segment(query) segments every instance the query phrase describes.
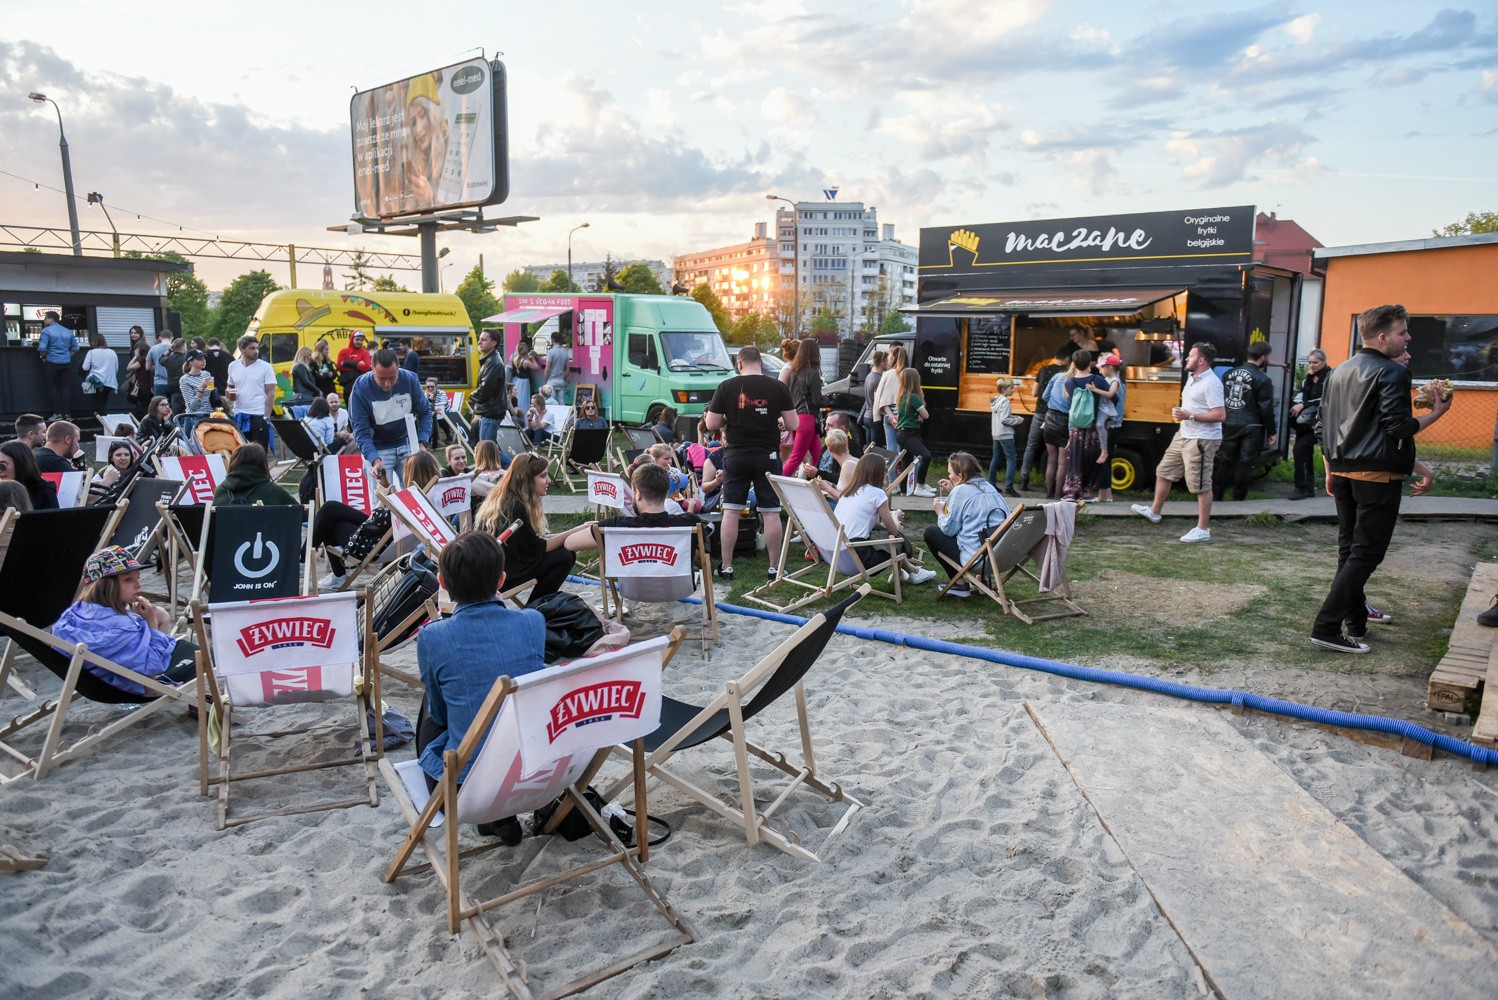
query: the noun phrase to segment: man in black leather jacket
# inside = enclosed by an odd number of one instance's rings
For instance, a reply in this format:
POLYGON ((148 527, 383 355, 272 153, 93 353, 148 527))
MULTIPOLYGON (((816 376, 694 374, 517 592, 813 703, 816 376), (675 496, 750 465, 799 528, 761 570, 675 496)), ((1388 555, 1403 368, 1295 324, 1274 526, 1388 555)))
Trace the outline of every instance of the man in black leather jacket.
POLYGON ((1327 470, 1327 490, 1336 500, 1339 528, 1337 573, 1313 626, 1311 641, 1322 648, 1349 653, 1365 653, 1368 615, 1364 586, 1385 555, 1399 512, 1403 481, 1414 468, 1416 434, 1443 416, 1451 404, 1437 396, 1431 412, 1417 418, 1412 413, 1409 369, 1394 360, 1404 353, 1410 340, 1407 311, 1401 305, 1387 305, 1364 311, 1356 321, 1363 349, 1333 371, 1323 391, 1321 411, 1322 444, 1327 470))
POLYGON ((1245 362, 1226 373, 1222 379, 1226 411, 1223 427, 1223 439, 1215 460, 1213 490, 1215 500, 1222 500, 1229 484, 1233 487, 1233 500, 1245 500, 1253 470, 1265 445, 1266 432, 1270 449, 1277 445, 1274 414, 1273 383, 1265 371, 1271 352, 1269 342, 1258 341, 1249 345, 1245 362))
MULTIPOLYGON (((508 412, 508 394, 505 378, 505 362, 498 350, 498 331, 485 329, 481 332, 478 343, 482 358, 477 383, 469 398, 470 411, 478 418, 478 440, 497 440, 500 422, 508 412)), ((502 455, 502 463, 507 466, 507 456, 502 455)))

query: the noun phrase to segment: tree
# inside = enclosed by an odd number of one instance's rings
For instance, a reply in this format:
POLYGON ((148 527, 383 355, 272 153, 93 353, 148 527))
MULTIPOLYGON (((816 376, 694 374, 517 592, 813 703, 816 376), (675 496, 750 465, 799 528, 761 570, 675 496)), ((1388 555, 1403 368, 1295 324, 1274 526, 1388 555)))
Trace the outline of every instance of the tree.
POLYGON ((541 290, 541 284, 538 278, 528 270, 518 268, 505 276, 502 282, 502 291, 514 293, 533 293, 541 290))
POLYGON ((463 302, 472 326, 476 329, 481 327, 485 318, 502 311, 501 304, 493 293, 494 283, 486 277, 480 266, 475 265, 455 290, 456 296, 463 302))
POLYGON ((819 338, 824 335, 836 335, 839 328, 839 317, 837 311, 829 307, 824 306, 815 313, 812 317, 809 329, 812 336, 819 338))
POLYGON ((556 269, 546 281, 540 285, 538 291, 545 293, 566 293, 569 289, 569 280, 566 270, 556 269))
POLYGON ((1440 229, 1433 230, 1433 235, 1438 237, 1488 233, 1498 232, 1498 212, 1469 212, 1465 218, 1460 222, 1450 224, 1440 229))
MULTIPOLYGON (((616 281, 620 269, 617 262, 612 258, 611 253, 606 252, 605 259, 603 263, 603 272, 594 291, 605 292, 609 290, 609 284, 611 280, 616 281)), ((578 289, 574 287, 574 291, 578 289)))
MULTIPOLYGON (((178 313, 181 319, 183 333, 186 338, 210 336, 213 324, 213 313, 208 304, 209 291, 205 283, 190 270, 168 273, 166 303, 167 309, 178 313)), ((186 258, 172 250, 153 254, 144 254, 138 251, 127 251, 122 256, 132 259, 154 259, 187 264, 186 258)))
POLYGON ((756 311, 752 311, 733 322, 729 330, 724 336, 727 343, 740 346, 753 345, 757 346, 773 344, 777 338, 777 322, 770 316, 756 311))
POLYGON ((779 332, 779 339, 799 339, 798 321, 801 310, 796 295, 791 290, 785 290, 777 297, 773 316, 773 320, 779 332))
POLYGON ((393 273, 374 278, 371 288, 375 292, 395 292, 408 293, 410 290, 400 284, 394 279, 393 273))
POLYGON ((235 278, 223 292, 219 305, 212 315, 212 335, 216 337, 228 348, 241 336, 245 334, 249 322, 265 297, 280 287, 265 270, 256 270, 235 278))
POLYGON ((727 312, 721 301, 708 284, 702 283, 693 288, 690 295, 707 309, 720 333, 725 335, 730 331, 732 324, 727 312))
POLYGON ((626 266, 618 271, 615 279, 627 292, 639 294, 666 294, 664 289, 646 264, 642 262, 636 262, 626 266))
POLYGON ((349 265, 351 270, 343 275, 346 281, 345 290, 363 290, 368 288, 373 280, 369 271, 369 260, 364 250, 360 248, 355 251, 349 265))
POLYGON ((892 310, 885 315, 883 322, 880 325, 878 331, 879 335, 891 335, 906 332, 911 328, 904 314, 892 310))

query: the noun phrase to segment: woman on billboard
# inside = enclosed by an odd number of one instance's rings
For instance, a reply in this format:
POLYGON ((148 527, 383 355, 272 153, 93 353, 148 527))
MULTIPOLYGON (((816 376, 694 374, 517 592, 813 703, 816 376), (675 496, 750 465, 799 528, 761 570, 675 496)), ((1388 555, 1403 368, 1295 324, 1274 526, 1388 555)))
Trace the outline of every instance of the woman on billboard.
POLYGON ((440 73, 430 73, 411 78, 407 89, 406 132, 404 171, 406 190, 412 209, 430 208, 437 203, 436 193, 447 151, 448 124, 442 113, 439 93, 440 73))

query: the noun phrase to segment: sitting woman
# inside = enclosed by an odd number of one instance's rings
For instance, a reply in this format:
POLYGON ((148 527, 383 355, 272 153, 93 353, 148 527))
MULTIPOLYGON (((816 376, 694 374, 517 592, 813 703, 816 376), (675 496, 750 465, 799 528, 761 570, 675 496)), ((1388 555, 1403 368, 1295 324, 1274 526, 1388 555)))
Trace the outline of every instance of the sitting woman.
POLYGON ((114 442, 107 451, 105 465, 92 477, 89 488, 90 502, 105 496, 120 483, 121 479, 140 455, 132 441, 122 439, 114 442))
POLYGON ((19 440, 11 440, 0 446, 0 480, 9 480, 17 482, 26 490, 34 510, 55 509, 59 507, 57 489, 52 483, 42 477, 32 450, 19 440))
POLYGON ((596 400, 589 398, 584 403, 579 414, 576 419, 575 426, 579 429, 607 429, 609 425, 607 420, 600 415, 596 400))
POLYGON ((247 443, 236 450, 229 461, 227 476, 214 492, 214 503, 220 505, 252 505, 258 502, 268 506, 296 505, 298 501, 284 489, 271 481, 267 453, 258 443, 247 443))
POLYGON ((519 521, 519 526, 504 543, 508 578, 511 586, 536 581, 530 596, 534 597, 559 591, 577 557, 566 548, 567 538, 576 532, 591 533, 591 521, 568 531, 549 536, 542 501, 550 482, 548 461, 538 456, 527 452, 515 458, 497 488, 491 491, 478 512, 475 527, 497 537, 514 522, 519 521))
POLYGON ((834 483, 823 477, 815 466, 803 463, 800 470, 802 477, 815 483, 824 494, 834 501, 841 498, 851 480, 857 465, 857 460, 852 457, 849 448, 849 440, 846 432, 835 427, 826 434, 824 442, 827 451, 832 457, 839 471, 838 480, 834 483))
POLYGON ((176 429, 172 417, 171 405, 169 399, 163 396, 153 396, 148 404, 146 416, 141 420, 137 434, 138 438, 143 441, 149 439, 159 440, 176 429))
POLYGON ((315 443, 321 447, 334 451, 339 449, 335 447, 336 435, 336 425, 326 398, 319 395, 311 400, 307 414, 303 421, 315 443))
MULTIPOLYGON (((114 545, 92 554, 84 570, 85 585, 78 601, 66 609, 50 629, 54 636, 70 643, 85 643, 90 651, 149 678, 158 678, 172 684, 182 684, 194 678, 197 647, 161 631, 170 623, 170 615, 141 596, 140 567, 125 549, 114 545)), ((147 696, 142 684, 86 662, 85 668, 111 686, 136 695, 147 696)))
POLYGON ((473 509, 477 510, 482 502, 499 483, 502 478, 508 459, 493 440, 485 440, 479 442, 474 451, 474 476, 471 488, 473 509))
MULTIPOLYGON (((331 572, 318 580, 319 592, 341 589, 347 581, 347 563, 342 550, 371 516, 355 508, 336 500, 325 500, 318 508, 312 523, 312 546, 324 548, 331 572)), ((440 476, 436 461, 430 453, 422 451, 409 456, 402 468, 402 482, 424 489, 440 476)), ((386 509, 371 527, 388 526, 389 513, 386 509)))
MULTIPOLYGON (((985 479, 982 467, 971 453, 957 452, 948 457, 949 479, 940 480, 940 487, 950 495, 932 501, 939 520, 924 531, 924 540, 930 551, 962 566, 977 552, 984 539, 1010 515, 1008 504, 995 487, 985 479)), ((962 598, 970 596, 969 588, 959 586, 946 591, 951 596, 962 598)), ((944 561, 949 577, 955 577, 958 571, 944 561)))
POLYGON ((543 386, 530 396, 530 404, 525 414, 526 433, 529 440, 535 445, 543 444, 551 438, 556 431, 548 406, 550 391, 549 387, 543 386))
MULTIPOLYGON (((882 525, 890 536, 902 539, 902 550, 896 555, 902 580, 909 584, 921 584, 935 578, 934 571, 920 568, 913 561, 914 549, 901 533, 902 512, 893 512, 883 485, 886 481, 887 469, 885 460, 877 454, 866 453, 856 464, 846 489, 833 512, 836 519, 844 528, 848 541, 860 541, 873 537, 874 528, 882 525)), ((889 549, 876 546, 855 549, 864 567, 871 571, 889 561, 889 549)))

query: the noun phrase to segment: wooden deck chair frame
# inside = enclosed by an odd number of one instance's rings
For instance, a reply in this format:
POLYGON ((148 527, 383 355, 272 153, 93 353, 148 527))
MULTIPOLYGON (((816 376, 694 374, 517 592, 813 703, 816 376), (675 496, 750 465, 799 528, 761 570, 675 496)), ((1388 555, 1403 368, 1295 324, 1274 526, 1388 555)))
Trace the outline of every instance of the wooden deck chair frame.
MULTIPOLYGON (((1033 548, 1045 536, 1046 520, 1045 505, 1020 505, 1016 507, 1002 524, 985 538, 978 552, 937 595, 942 597, 959 579, 964 579, 997 601, 1005 610, 1027 624, 1054 619, 1088 615, 1072 598, 1069 581, 1064 573, 1056 587, 1031 598, 1015 600, 1008 586, 1016 575, 1022 576, 1039 587, 1040 579, 1028 566, 1033 548), (1056 609, 1034 614, 1031 610, 1048 606, 1056 609), (983 578, 985 567, 993 585, 988 587, 983 578)), ((942 557, 944 562, 956 566, 955 561, 942 557)))
POLYGON ((191 587, 197 586, 202 551, 207 542, 210 520, 207 510, 212 504, 175 504, 169 505, 158 503, 157 508, 161 515, 166 541, 165 552, 161 562, 161 571, 166 583, 167 610, 174 620, 186 613, 190 598, 183 599, 179 577, 183 563, 186 563, 191 587), (195 508, 203 512, 203 520, 196 531, 183 524, 175 512, 179 508, 195 508))
POLYGON ((535 452, 535 448, 525 436, 523 429, 516 426, 507 426, 501 425, 496 428, 495 442, 497 446, 512 460, 523 454, 535 452))
MULTIPOLYGON (((386 664, 382 656, 393 647, 400 644, 407 631, 423 620, 436 620, 442 613, 441 590, 433 596, 412 611, 383 637, 376 637, 376 667, 383 677, 391 677, 413 687, 422 688, 423 684, 418 674, 403 670, 386 664)), ((381 607, 387 593, 398 582, 404 559, 395 559, 375 575, 366 588, 371 596, 369 601, 360 606, 361 626, 364 618, 373 616, 375 610, 381 607)), ((451 613, 452 605, 445 609, 451 613)))
POLYGON ((848 539, 844 528, 835 518, 824 494, 812 484, 798 478, 772 475, 768 477, 791 521, 783 535, 779 563, 782 574, 746 594, 746 599, 784 613, 789 612, 852 587, 858 587, 888 572, 890 592, 871 588, 872 593, 902 603, 903 593, 900 569, 903 539, 891 536, 852 541, 848 539), (798 535, 809 549, 818 552, 819 559, 793 572, 784 571, 791 564, 791 545, 798 535), (884 549, 890 558, 871 570, 864 565, 859 552, 868 549, 884 549), (806 592, 784 603, 771 599, 768 594, 779 585, 788 585, 806 592), (814 539, 821 535, 829 544, 821 545, 814 539), (810 518, 816 518, 816 525, 807 525, 810 518))
POLYGON ((994 547, 1026 507, 1022 504, 1017 504, 1000 523, 984 535, 977 550, 972 557, 962 564, 942 553, 937 553, 938 560, 955 570, 953 577, 937 592, 937 600, 946 596, 950 590, 964 583, 995 600, 1004 611, 1008 612, 1008 602, 1002 591, 1002 583, 993 580, 990 567, 996 565, 994 547), (990 585, 991 581, 999 584, 997 589, 990 585))
MULTIPOLYGON (((719 644, 718 624, 709 553, 703 524, 696 524, 692 530, 694 549, 697 555, 694 565, 689 568, 688 573, 700 573, 700 579, 693 584, 693 593, 700 591, 700 624, 697 633, 684 633, 682 638, 701 643, 701 655, 706 659, 710 655, 709 643, 719 644)), ((623 624, 624 599, 617 572, 611 572, 606 553, 606 535, 611 529, 594 524, 592 531, 599 556, 599 579, 602 586, 604 614, 623 624)), ((642 527, 625 530, 640 532, 678 529, 656 529, 642 527)), ((630 597, 637 603, 642 602, 640 597, 630 597)))
MULTIPOLYGON (((791 856, 814 862, 821 860, 796 837, 771 825, 775 814, 793 793, 804 786, 819 793, 831 802, 845 802, 849 805, 817 850, 821 850, 846 827, 863 803, 820 773, 815 760, 804 685, 805 676, 830 640, 847 610, 873 590, 866 583, 844 600, 806 622, 743 675, 726 683, 721 693, 703 707, 664 698, 661 729, 646 739, 646 769, 653 775, 742 828, 749 846, 764 841, 791 856), (733 744, 738 785, 737 795, 722 788, 702 788, 666 766, 676 754, 721 738, 733 744), (786 755, 750 742, 744 724, 793 689, 802 751, 801 764, 788 760, 786 755), (769 805, 762 807, 757 803, 751 755, 782 772, 791 779, 769 805)), ((606 801, 615 801, 627 782, 618 781, 603 794, 606 801)))
MULTIPOLYGON (((626 503, 633 493, 628 479, 623 474, 603 469, 590 468, 584 471, 587 495, 593 511, 593 519, 596 521, 625 514, 626 503), (601 481, 611 483, 614 493, 613 502, 595 493, 595 485, 601 481)), ((595 549, 584 559, 581 553, 572 574, 591 580, 601 580, 599 575, 600 557, 599 550, 595 549)))
MULTIPOLYGON (((394 523, 392 514, 392 525, 372 547, 367 555, 352 568, 345 562, 345 583, 337 590, 346 591, 353 587, 358 579, 374 562, 393 541, 393 527, 394 523)), ((374 500, 371 512, 380 508, 382 499, 386 491, 366 469, 367 486, 374 500)), ((316 473, 318 477, 316 489, 317 505, 321 506, 325 499, 321 464, 320 462, 316 473)), ((329 562, 329 573, 333 571, 329 562)))
POLYGON ((865 454, 875 454, 886 459, 886 483, 884 488, 887 495, 893 496, 901 489, 903 476, 896 475, 896 470, 906 457, 907 453, 903 448, 897 452, 892 452, 885 448, 872 445, 865 447, 865 454))
MULTIPOLYGON (((45 628, 0 608, 0 628, 6 641, 0 660, 0 700, 9 688, 30 702, 37 696, 14 676, 16 655, 23 649, 63 682, 58 696, 0 725, 0 757, 21 764, 22 771, 14 774, 0 773, 0 786, 27 776, 40 780, 60 765, 85 754, 110 737, 173 703, 191 703, 191 685, 176 686, 147 677, 88 650, 85 644, 76 644, 57 639, 45 628), (64 743, 64 728, 71 705, 78 696, 95 703, 138 706, 72 742, 64 743), (48 726, 41 750, 35 757, 11 744, 14 738, 41 724, 48 726), (90 666, 141 685, 146 693, 138 696, 118 689, 85 668, 90 666)), ((47 561, 58 580, 55 594, 38 593, 36 586, 25 590, 26 598, 49 606, 42 617, 57 617, 78 595, 85 560, 112 534, 124 505, 107 512, 99 507, 75 508, 61 514, 103 525, 97 536, 91 531, 81 537, 70 531, 54 531, 37 539, 47 547, 47 561)), ((13 543, 22 514, 11 509, 0 516, 0 571, 10 557, 36 566, 35 554, 13 543)), ((22 594, 18 587, 7 598, 22 594)), ((38 512, 49 517, 58 512, 38 512)), ((28 580, 36 577, 27 569, 28 580)))
MULTIPOLYGON (((557 875, 542 878, 491 899, 475 902, 461 891, 461 862, 500 846, 495 844, 459 851, 458 822, 437 820, 458 815, 461 788, 455 779, 473 758, 518 685, 509 677, 499 677, 458 747, 444 753, 444 776, 423 807, 417 807, 398 772, 388 759, 381 762, 380 771, 411 828, 381 877, 387 885, 401 876, 430 868, 444 888, 449 933, 458 934, 466 920, 511 995, 520 1000, 548 1000, 573 995, 636 966, 661 957, 698 939, 696 931, 655 887, 642 865, 649 860, 648 819, 644 741, 632 740, 633 771, 620 785, 633 783, 636 795, 635 846, 627 848, 582 793, 614 750, 607 747, 594 753, 577 780, 566 786, 560 803, 541 833, 551 834, 573 808, 579 811, 610 853, 557 875), (526 968, 513 957, 486 917, 487 912, 618 863, 645 893, 658 912, 677 933, 667 939, 555 986, 538 997, 531 989, 526 968), (431 863, 407 870, 407 865, 419 845, 431 863)), ((662 664, 668 663, 681 637, 674 634, 669 642, 662 638, 604 655, 616 656, 654 645, 663 645, 662 664)))
MULTIPOLYGON (((357 711, 356 734, 359 754, 351 758, 341 753, 335 759, 233 774, 232 744, 235 739, 266 740, 324 730, 330 727, 307 727, 256 734, 232 734, 236 714, 213 667, 214 658, 210 638, 211 625, 204 613, 214 607, 195 600, 191 605, 193 627, 199 646, 195 687, 200 749, 199 796, 208 797, 212 786, 218 785, 217 829, 222 830, 270 818, 349 808, 360 805, 379 806, 379 796, 376 767, 383 758, 384 731, 382 714, 371 707, 381 705, 379 672, 375 667, 377 648, 370 617, 365 615, 361 624, 360 654, 356 666, 355 692, 352 698, 357 711), (276 777, 362 763, 367 794, 363 797, 333 800, 238 817, 230 817, 230 788, 234 782, 276 777), (219 713, 219 747, 215 751, 209 744, 209 714, 215 708, 219 713), (376 720, 373 738, 367 733, 367 718, 376 720), (218 761, 218 775, 210 775, 210 759, 218 761)), ((358 596, 367 605, 370 593, 366 589, 358 596)), ((281 605, 288 608, 295 599, 290 599, 281 605)))

